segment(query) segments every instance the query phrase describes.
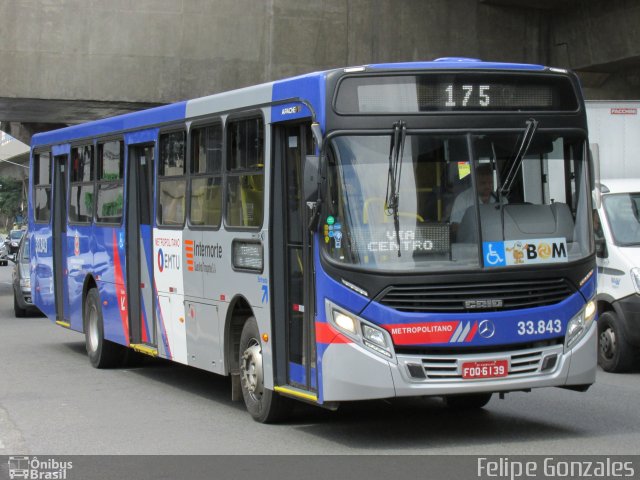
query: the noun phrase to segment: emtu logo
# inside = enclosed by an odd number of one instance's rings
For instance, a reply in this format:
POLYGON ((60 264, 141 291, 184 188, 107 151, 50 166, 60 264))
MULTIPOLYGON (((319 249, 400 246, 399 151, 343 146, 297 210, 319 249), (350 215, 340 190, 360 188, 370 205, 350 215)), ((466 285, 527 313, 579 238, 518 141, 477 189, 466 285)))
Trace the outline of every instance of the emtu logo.
POLYGON ((164 268, 164 255, 162 249, 159 249, 157 258, 158 266, 160 272, 163 272, 164 268))
POLYGON ((157 259, 159 272, 161 273, 165 270, 180 270, 181 254, 171 253, 164 253, 162 249, 159 249, 157 259))

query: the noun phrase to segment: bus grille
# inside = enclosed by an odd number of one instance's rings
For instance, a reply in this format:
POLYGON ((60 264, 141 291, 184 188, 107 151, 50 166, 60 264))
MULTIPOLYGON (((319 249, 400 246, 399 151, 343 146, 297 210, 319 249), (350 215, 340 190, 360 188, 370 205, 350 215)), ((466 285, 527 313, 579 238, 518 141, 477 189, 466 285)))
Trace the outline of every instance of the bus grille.
POLYGON ((417 366, 420 365, 424 371, 424 375, 411 375, 413 380, 434 381, 470 381, 462 379, 461 368, 463 363, 469 361, 475 361, 487 359, 506 359, 510 362, 507 378, 512 378, 549 373, 555 370, 559 364, 558 360, 562 353, 562 345, 557 345, 540 349, 530 349, 511 352, 504 355, 496 354, 486 357, 475 355, 450 355, 426 356, 418 357, 420 363, 415 362, 416 357, 403 357, 402 359, 405 363, 417 366))
MULTIPOLYGON (((435 357, 431 358, 423 358, 422 363, 427 378, 434 379, 457 379, 462 377, 458 370, 458 359, 454 358, 448 358, 435 357)), ((510 359, 509 377, 536 372, 540 367, 542 359, 542 352, 539 351, 522 354, 512 355, 510 359)))
POLYGON ((405 312, 440 312, 447 313, 508 310, 523 309, 555 304, 560 302, 572 294, 574 290, 565 279, 554 279, 476 283, 436 285, 404 286, 392 286, 383 293, 379 301, 384 305, 405 312))

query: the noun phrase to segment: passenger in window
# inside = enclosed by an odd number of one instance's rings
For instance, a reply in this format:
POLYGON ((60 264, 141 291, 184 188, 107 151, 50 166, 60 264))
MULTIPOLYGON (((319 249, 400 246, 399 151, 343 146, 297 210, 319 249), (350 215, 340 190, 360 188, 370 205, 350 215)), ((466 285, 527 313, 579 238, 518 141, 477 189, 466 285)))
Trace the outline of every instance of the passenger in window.
MULTIPOLYGON (((494 189, 493 175, 493 171, 490 164, 481 164, 476 169, 476 178, 478 190, 478 200, 480 204, 498 203, 498 196, 494 189)), ((452 229, 452 233, 456 233, 459 225, 467 209, 474 205, 473 191, 473 187, 471 186, 457 195, 454 201, 453 206, 451 210, 450 221, 452 229)), ((503 203, 506 203, 506 199, 503 199, 503 203)))

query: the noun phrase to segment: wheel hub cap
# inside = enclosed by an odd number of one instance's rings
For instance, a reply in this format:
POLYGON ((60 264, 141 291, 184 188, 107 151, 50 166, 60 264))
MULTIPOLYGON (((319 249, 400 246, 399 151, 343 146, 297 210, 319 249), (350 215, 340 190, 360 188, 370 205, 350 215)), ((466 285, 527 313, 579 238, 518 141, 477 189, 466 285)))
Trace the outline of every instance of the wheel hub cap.
POLYGON ((92 307, 89 312, 88 332, 89 338, 89 346, 92 352, 98 351, 97 350, 99 342, 98 325, 98 316, 95 307, 92 307))
POLYGON ((254 339, 243 353, 241 365, 241 379, 244 386, 249 393, 256 398, 259 398, 263 392, 263 373, 261 347, 254 339))

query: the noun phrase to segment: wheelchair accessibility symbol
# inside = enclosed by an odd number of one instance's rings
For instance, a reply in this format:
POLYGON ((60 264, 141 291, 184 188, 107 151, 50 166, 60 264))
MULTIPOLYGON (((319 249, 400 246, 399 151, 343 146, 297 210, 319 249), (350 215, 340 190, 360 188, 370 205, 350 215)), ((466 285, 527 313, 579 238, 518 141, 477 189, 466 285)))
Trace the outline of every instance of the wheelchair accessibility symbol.
POLYGON ((486 267, 491 267, 506 266, 506 258, 504 246, 503 242, 483 242, 483 253, 486 267))

